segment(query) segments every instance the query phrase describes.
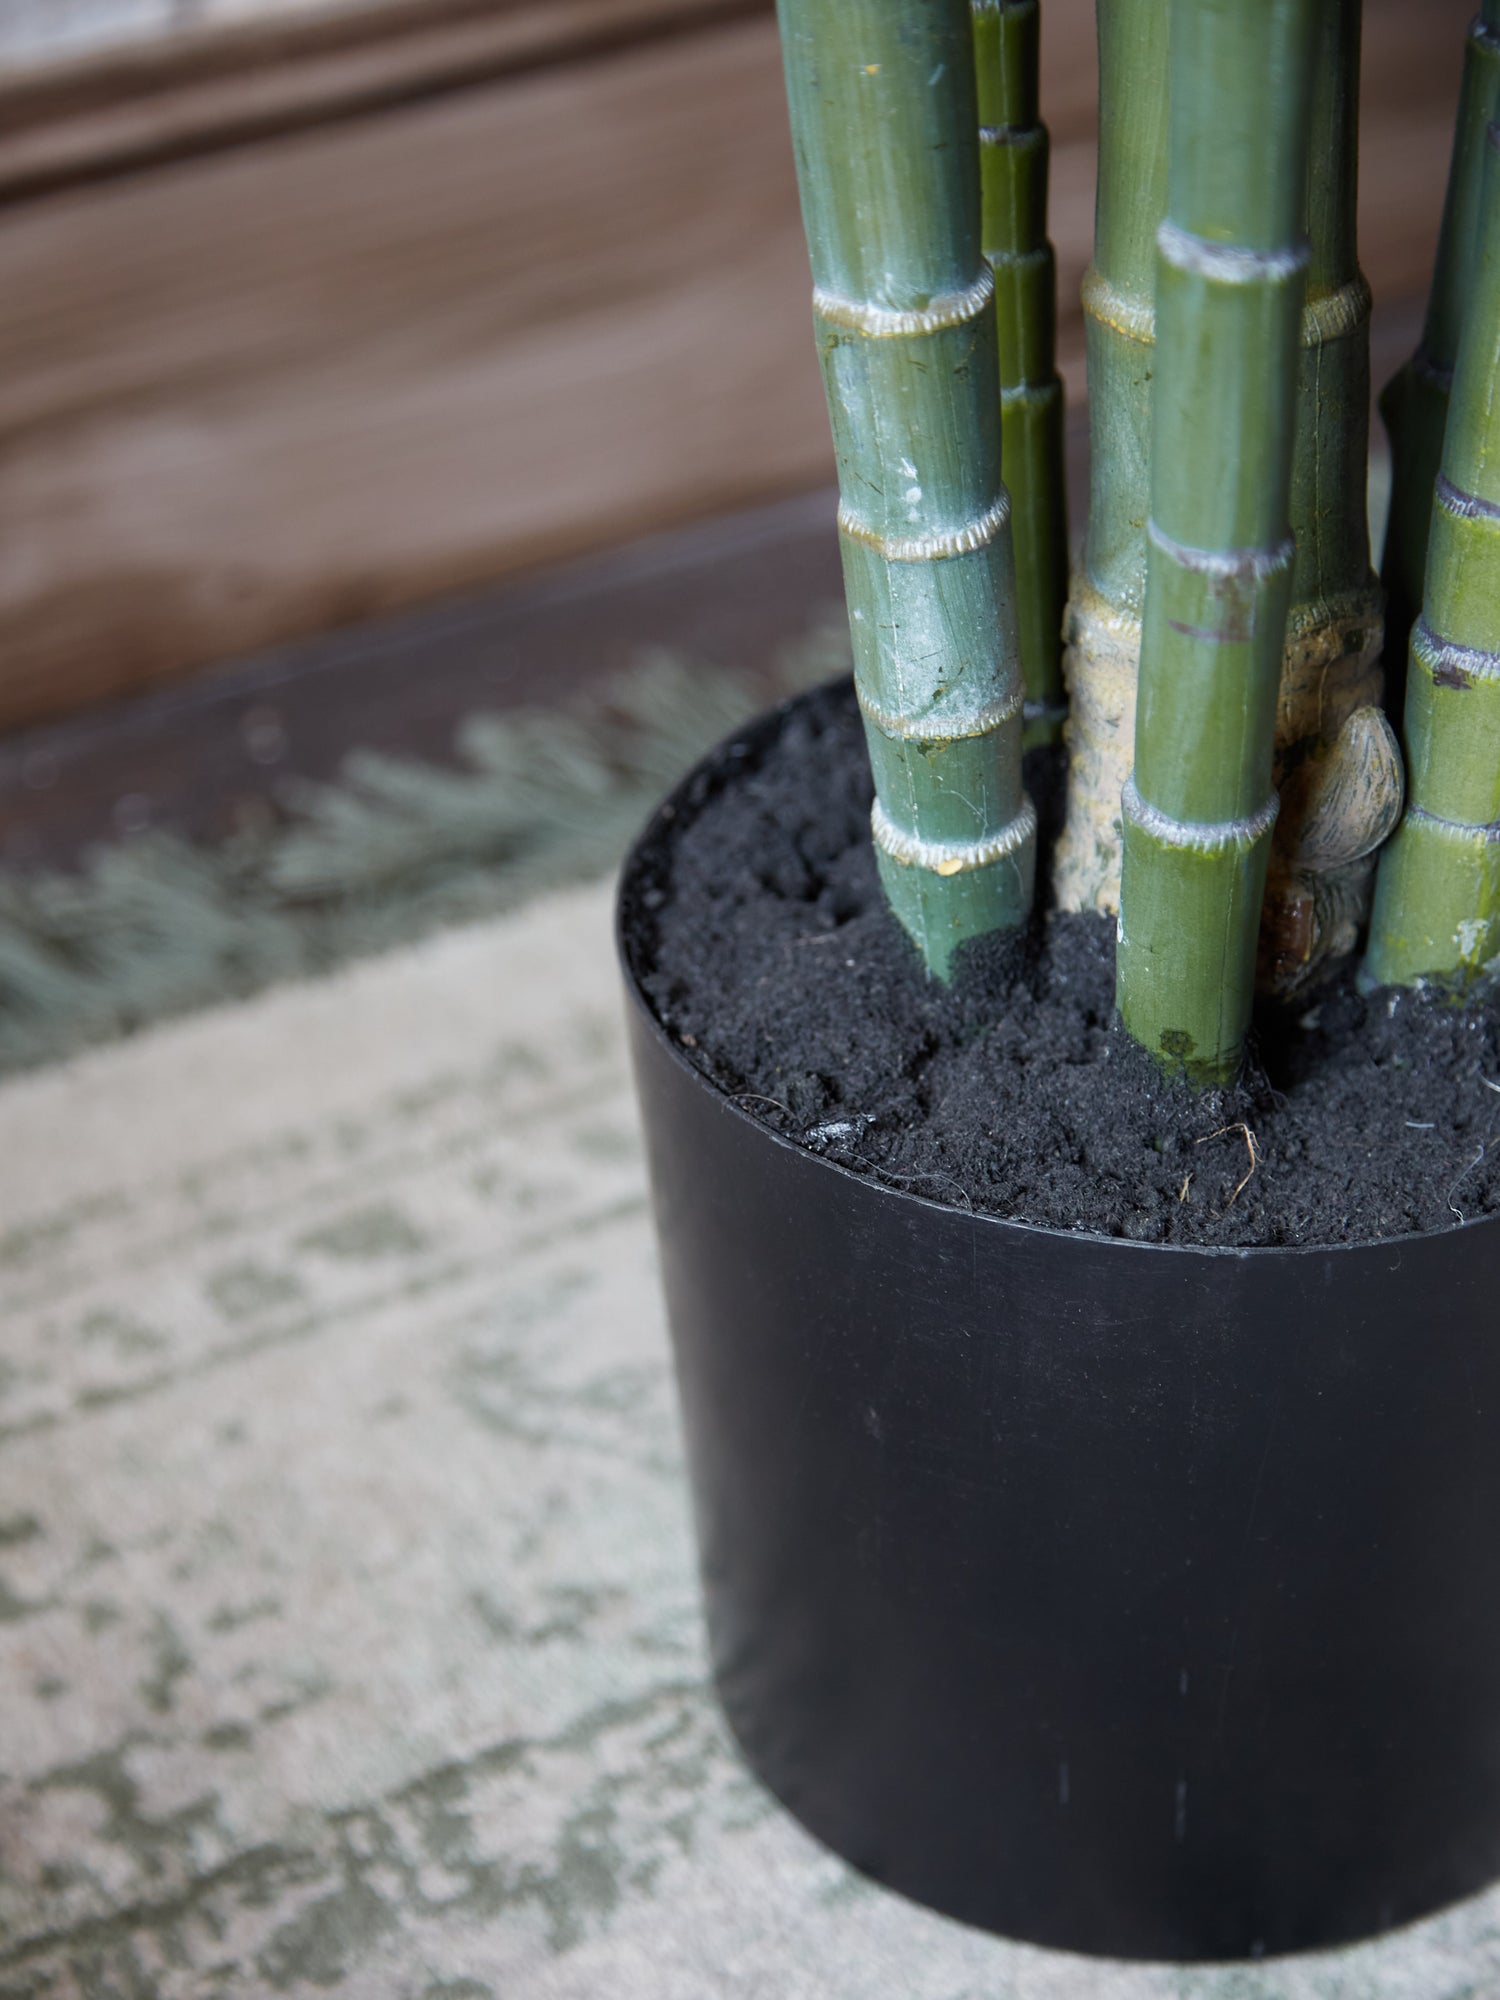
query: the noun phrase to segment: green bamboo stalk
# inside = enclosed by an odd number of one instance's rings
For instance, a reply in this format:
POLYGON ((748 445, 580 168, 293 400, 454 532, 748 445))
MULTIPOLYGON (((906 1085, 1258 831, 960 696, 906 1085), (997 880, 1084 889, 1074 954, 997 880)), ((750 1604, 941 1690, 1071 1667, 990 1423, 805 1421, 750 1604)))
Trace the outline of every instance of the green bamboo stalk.
POLYGON ((1299 341, 1309 253, 1303 236, 1307 133, 1318 0, 1171 0, 1168 215, 1156 238, 1156 367, 1151 446, 1151 501, 1134 772, 1123 793, 1124 847, 1116 996, 1133 1038, 1201 1084, 1224 1082, 1237 1068, 1250 1013, 1262 889, 1278 802, 1271 784, 1275 713, 1294 559, 1289 515, 1299 341))
POLYGON ((1370 560, 1367 499, 1370 293, 1357 257, 1358 97, 1362 0, 1319 0, 1314 61, 1307 189, 1308 275, 1298 360, 1298 399, 1290 511, 1296 552, 1277 715, 1274 779, 1281 801, 1263 907, 1259 975, 1260 987, 1286 997, 1354 949, 1368 906, 1376 849, 1393 828, 1401 803, 1399 752, 1381 710, 1382 597, 1370 560))
POLYGON ((1118 896, 1121 789, 1130 769, 1146 563, 1145 525, 1149 511, 1150 412, 1154 354, 1155 233, 1167 206, 1168 0, 1097 0, 1099 75, 1098 160, 1093 258, 1083 282, 1091 460, 1088 523, 1082 565, 1074 577, 1067 611, 1065 667, 1070 699, 1070 761, 1068 815, 1055 866, 1055 890, 1062 909, 1116 909, 1118 896))
POLYGON ((1061 631, 1068 581, 1067 519, 1063 446, 1063 394, 1055 363, 1056 257, 1046 234, 1049 138, 1039 119, 1039 0, 973 0, 981 171, 982 246, 995 277, 1004 475, 1012 506, 1021 659, 1026 689, 1026 742, 1056 741, 1066 712, 1061 667, 1061 631))
POLYGON ((792 130, 814 283, 814 314, 839 471, 841 543, 859 697, 876 788, 872 825, 882 885, 933 977, 951 978, 953 954, 968 939, 1021 923, 1030 907, 1036 818, 1020 782, 1023 706, 1008 500, 1002 482, 993 277, 981 249, 977 102, 969 0, 781 0, 780 14, 792 130))
POLYGON ((1367 983, 1411 985, 1429 980, 1465 988, 1500 959, 1500 399, 1495 394, 1500 377, 1500 126, 1487 129, 1476 216, 1472 286, 1458 348, 1441 464, 1432 507, 1422 616, 1413 628, 1405 716, 1411 792, 1401 827, 1381 857, 1365 974, 1367 983))
POLYGON ((1393 452, 1391 499, 1382 563, 1382 578, 1387 594, 1387 680, 1392 712, 1402 712, 1409 635, 1422 605, 1434 490, 1440 464, 1453 374, 1467 301, 1472 287, 1486 128, 1500 112, 1500 0, 1481 0, 1481 11, 1467 32, 1461 89, 1444 209, 1423 331, 1416 352, 1387 385, 1379 403, 1393 452))

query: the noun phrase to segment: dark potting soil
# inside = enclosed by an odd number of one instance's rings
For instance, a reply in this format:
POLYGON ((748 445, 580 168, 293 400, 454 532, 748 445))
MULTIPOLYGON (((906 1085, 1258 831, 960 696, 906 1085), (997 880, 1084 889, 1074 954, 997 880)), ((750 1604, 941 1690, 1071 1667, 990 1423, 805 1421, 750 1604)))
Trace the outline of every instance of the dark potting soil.
MULTIPOLYGON (((883 904, 869 834, 870 783, 852 687, 844 681, 794 709, 763 754, 731 757, 732 784, 697 780, 633 915, 631 954, 662 1024, 707 1077, 774 1129, 841 1164, 929 1198, 1047 1226, 1157 1242, 1246 1246, 1351 1243, 1455 1226, 1500 1209, 1500 1009, 1391 990, 1361 997, 1350 970, 1298 1007, 1261 1018, 1239 1086, 1205 1095, 1168 1075, 1127 1037, 1113 1009, 1114 925, 1099 916, 1038 914, 1027 937, 966 946, 951 990, 926 979, 913 948, 883 904)), ((1060 759, 1044 751, 1027 762, 1043 825, 1042 880, 1060 806, 1060 759)))

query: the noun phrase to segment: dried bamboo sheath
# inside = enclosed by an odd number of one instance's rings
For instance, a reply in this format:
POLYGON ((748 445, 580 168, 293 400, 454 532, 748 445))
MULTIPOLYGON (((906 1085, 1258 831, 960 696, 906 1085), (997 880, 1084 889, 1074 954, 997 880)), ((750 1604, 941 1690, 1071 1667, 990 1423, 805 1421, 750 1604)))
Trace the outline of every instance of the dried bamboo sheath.
POLYGON ((1017 616, 1027 703, 1026 741, 1055 740, 1065 713, 1061 667, 1061 627, 1067 592, 1067 523, 1063 447, 1063 396, 1055 361, 1056 259, 1047 235, 1049 136, 1039 120, 1039 0, 973 0, 982 198, 982 243, 996 282, 1004 477, 1011 499, 1017 575, 1017 616))
POLYGON ((973 34, 968 0, 780 0, 782 36, 804 219, 813 270, 815 321, 839 471, 841 539, 858 689, 875 778, 874 838, 885 892, 935 977, 949 977, 953 953, 966 939, 1021 922, 1030 907, 1036 818, 1021 786, 1022 692, 1008 500, 1002 485, 994 279, 982 253, 973 34))
MULTIPOLYGON (((1284 797, 1266 890, 1262 982, 1290 991, 1329 958, 1352 950, 1374 850, 1399 812, 1399 770, 1393 743, 1379 715, 1380 596, 1370 567, 1365 509, 1369 296, 1354 250, 1359 0, 1327 0, 1317 10, 1306 221, 1310 258, 1296 360, 1297 414, 1290 514, 1296 549, 1276 720, 1276 781, 1284 797)), ((1068 607, 1066 668, 1071 699, 1069 816, 1057 868, 1058 900, 1063 908, 1113 910, 1118 906, 1122 793, 1132 762, 1147 542, 1151 381, 1157 371, 1152 236, 1165 204, 1168 53, 1167 0, 1100 0, 1101 138, 1095 258, 1085 283, 1093 467, 1087 544, 1068 607)))
POLYGON ((1136 1040, 1204 1083, 1224 1080, 1237 1067, 1253 994, 1256 934, 1278 800, 1271 782, 1275 713, 1294 562, 1289 513, 1296 414, 1297 353, 1309 257, 1303 234, 1307 112, 1317 0, 1271 0, 1252 10, 1234 0, 1171 0, 1169 212, 1157 235, 1155 307, 1159 382, 1151 419, 1151 496, 1134 769, 1123 791, 1123 867, 1117 996, 1124 1022, 1136 1040))
POLYGON ((1400 828, 1381 859, 1365 976, 1380 984, 1436 979, 1464 985, 1492 966, 1500 953, 1500 412, 1493 393, 1500 367, 1500 127, 1488 130, 1471 266, 1472 286, 1458 348, 1441 467, 1431 508, 1423 612, 1412 633, 1405 715, 1411 800, 1400 828))

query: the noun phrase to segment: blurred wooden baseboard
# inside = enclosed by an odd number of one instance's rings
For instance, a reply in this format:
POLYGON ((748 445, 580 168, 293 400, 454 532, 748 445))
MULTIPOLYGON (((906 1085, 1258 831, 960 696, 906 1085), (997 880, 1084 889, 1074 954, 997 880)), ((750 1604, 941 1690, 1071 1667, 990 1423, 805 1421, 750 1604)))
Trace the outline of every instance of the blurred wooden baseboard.
MULTIPOLYGON (((814 355, 775 30, 767 0, 396 0, 343 16, 69 70, 0 91, 0 728, 12 728, 181 676, 206 662, 309 634, 828 480, 832 464, 814 355)), ((1441 196, 1467 0, 1368 0, 1363 183, 1365 264, 1379 295, 1405 298, 1424 287, 1441 196)), ((1091 236, 1093 59, 1090 0, 1051 0, 1043 86, 1054 135, 1053 228, 1059 251, 1062 356, 1073 396, 1082 392, 1077 290, 1091 236)))
POLYGON ((0 77, 0 201, 8 201, 174 158, 268 138, 315 124, 414 102, 455 89, 480 87, 561 62, 576 62, 616 48, 765 11, 760 0, 351 0, 338 8, 184 28, 163 39, 113 46, 103 54, 0 77))
POLYGON ((312 786, 343 783, 349 752, 418 760, 428 767, 460 766, 463 727, 476 716, 564 707, 583 694, 601 694, 642 663, 664 652, 695 670, 739 676, 763 703, 787 691, 776 662, 811 641, 822 674, 838 671, 847 649, 833 489, 825 488, 659 535, 529 576, 224 663, 152 691, 13 733, 0 740, 0 869, 77 868, 89 853, 135 831, 165 832, 211 847, 268 825, 312 786))

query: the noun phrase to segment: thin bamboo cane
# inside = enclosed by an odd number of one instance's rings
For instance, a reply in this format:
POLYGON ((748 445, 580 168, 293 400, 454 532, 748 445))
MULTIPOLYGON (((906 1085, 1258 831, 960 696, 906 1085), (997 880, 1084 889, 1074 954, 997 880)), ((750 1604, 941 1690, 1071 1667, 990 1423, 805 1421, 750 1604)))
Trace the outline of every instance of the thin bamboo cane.
POLYGON ((1472 289, 1460 334, 1441 464, 1431 514, 1423 611, 1412 632, 1405 718, 1410 767, 1410 797, 1400 829, 1381 857, 1365 976, 1369 983, 1408 985, 1430 980, 1466 987, 1500 961, 1500 400, 1495 394, 1500 377, 1500 126, 1488 126, 1475 225, 1472 289))
POLYGON ((789 104, 814 288, 814 315, 839 470, 841 538, 856 674, 877 796, 871 820, 881 877, 890 903, 936 978, 950 978, 954 953, 965 940, 1020 923, 1031 905, 1036 817, 1021 785, 1022 688, 1008 500, 1002 484, 993 277, 981 251, 977 100, 969 0, 779 0, 789 104))
POLYGON ((1156 240, 1156 370, 1151 439, 1151 503, 1134 771, 1123 792, 1124 848, 1116 994, 1127 1029, 1148 1049, 1201 1084, 1224 1082, 1237 1068, 1251 1007, 1261 897, 1278 800, 1271 784, 1276 703, 1294 563, 1290 519, 1298 350, 1309 253, 1304 237, 1307 132, 1318 0, 1170 0, 1171 98, 1168 213, 1156 240))
POLYGON ((1467 31, 1461 90, 1444 209, 1423 331, 1416 352, 1387 385, 1379 402, 1392 450, 1391 502, 1382 561, 1382 578, 1387 594, 1387 690, 1392 713, 1402 713, 1409 635, 1422 604, 1434 489, 1441 459, 1452 379, 1467 300, 1472 287, 1480 190, 1488 125, 1500 112, 1500 0, 1481 0, 1480 12, 1467 31))
POLYGON ((1119 888, 1120 794, 1131 764, 1146 558, 1145 524, 1149 510, 1150 397, 1154 363, 1155 232, 1167 206, 1168 0, 1097 0, 1099 75, 1098 160, 1093 258, 1083 283, 1089 393, 1090 479, 1088 522, 1082 564, 1074 575, 1066 615, 1064 664, 1070 702, 1068 811, 1054 867, 1055 892, 1060 908, 1115 910, 1119 888))
POLYGON ((1039 0, 972 0, 978 97, 984 253, 995 275, 1004 474, 1011 499, 1021 657, 1026 689, 1026 742, 1055 741, 1066 713, 1061 668, 1061 626, 1067 594, 1067 521, 1063 445, 1063 395, 1055 363, 1056 257, 1046 234, 1049 137, 1039 118, 1039 0))

